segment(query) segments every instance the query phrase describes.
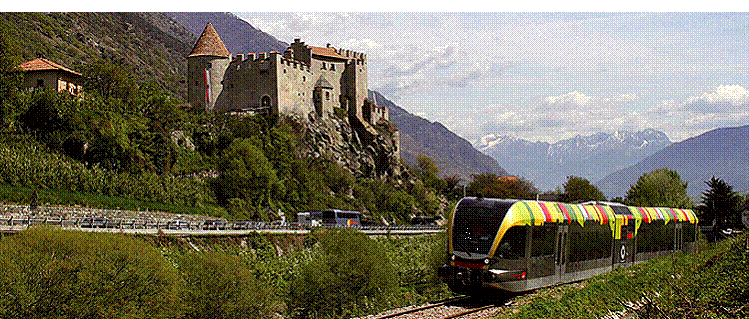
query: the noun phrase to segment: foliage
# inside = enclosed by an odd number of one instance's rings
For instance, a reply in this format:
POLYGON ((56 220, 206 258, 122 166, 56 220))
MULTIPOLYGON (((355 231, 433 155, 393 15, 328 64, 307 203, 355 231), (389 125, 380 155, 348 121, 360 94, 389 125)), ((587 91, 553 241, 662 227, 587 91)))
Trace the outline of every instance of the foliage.
POLYGON ((88 167, 65 156, 51 152, 44 146, 37 143, 32 137, 25 135, 18 135, 0 142, 0 184, 37 189, 54 189, 121 197, 152 202, 200 207, 213 202, 212 195, 205 182, 195 178, 179 178, 168 175, 159 176, 152 173, 133 174, 112 172, 96 166, 88 167))
POLYGON ((698 208, 700 213, 700 222, 706 225, 712 225, 714 220, 719 227, 728 226, 736 227, 742 225, 741 218, 741 198, 737 193, 733 191, 733 187, 723 180, 712 175, 710 180, 704 182, 709 188, 702 193, 702 201, 698 208))
POLYGON ((137 94, 138 86, 134 78, 132 70, 128 65, 117 64, 104 60, 99 60, 86 66, 82 71, 85 75, 83 83, 86 95, 95 95, 106 100, 112 98, 127 100, 137 94))
POLYGON ((266 206, 274 198, 281 196, 284 191, 283 184, 279 181, 274 168, 257 145, 251 139, 235 139, 225 152, 219 165, 220 175, 213 185, 220 203, 225 203, 232 199, 240 199, 253 206, 266 206))
POLYGON ((603 201, 607 199, 603 194, 597 187, 593 185, 585 178, 574 176, 568 176, 568 180, 564 185, 564 197, 567 202, 603 201))
POLYGON ((658 207, 691 208, 693 205, 686 192, 687 183, 682 181, 677 172, 666 168, 663 168, 644 174, 638 179, 637 183, 628 190, 626 197, 627 202, 631 205, 637 206, 658 207))
POLYGON ((4 273, 0 282, 4 292, 0 297, 0 317, 5 318, 172 318, 179 315, 178 283, 176 271, 172 265, 166 262, 157 250, 132 237, 115 234, 95 234, 61 230, 53 228, 41 227, 27 230, 12 236, 3 238, 0 242, 0 261, 4 273))
POLYGON ((198 252, 185 255, 179 261, 179 270, 185 283, 182 293, 182 299, 186 306, 184 318, 205 318, 209 316, 213 318, 272 318, 273 301, 267 285, 260 282, 252 273, 250 269, 240 257, 218 252, 198 252))
POLYGON ((385 308, 396 292, 398 281, 396 269, 386 255, 384 248, 373 240, 360 232, 344 230, 322 232, 319 242, 319 247, 311 260, 300 267, 292 281, 289 299, 289 305, 292 310, 300 315, 315 318, 334 318, 349 317, 368 313, 385 308))
POLYGON ((546 288, 515 301, 519 306, 504 310, 497 318, 603 318, 617 312, 625 314, 618 317, 632 316, 648 318, 746 318, 749 314, 745 303, 749 295, 749 248, 747 244, 747 234, 741 236, 701 248, 700 253, 688 255, 677 253, 626 268, 619 268, 609 273, 586 280, 582 283, 546 288))
POLYGON ((539 192, 533 183, 522 177, 501 177, 492 173, 472 174, 473 181, 468 186, 467 195, 472 196, 480 196, 492 198, 532 199, 534 199, 539 192))

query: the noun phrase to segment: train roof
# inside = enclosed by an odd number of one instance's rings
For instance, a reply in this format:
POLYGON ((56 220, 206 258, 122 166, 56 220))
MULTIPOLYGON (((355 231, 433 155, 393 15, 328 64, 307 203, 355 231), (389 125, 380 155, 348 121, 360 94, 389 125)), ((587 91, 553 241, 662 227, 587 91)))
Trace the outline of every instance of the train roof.
POLYGON ((616 232, 617 221, 621 225, 635 224, 635 234, 642 223, 650 223, 654 221, 663 221, 666 225, 670 222, 686 222, 695 224, 699 221, 693 211, 689 209, 654 207, 640 207, 616 205, 612 206, 592 203, 575 204, 526 200, 508 200, 477 198, 468 197, 461 200, 459 204, 467 205, 495 206, 501 203, 507 204, 512 203, 506 213, 498 232, 501 237, 512 226, 540 226, 546 223, 564 223, 571 224, 576 222, 583 226, 587 220, 604 225, 608 224, 612 231, 616 232))

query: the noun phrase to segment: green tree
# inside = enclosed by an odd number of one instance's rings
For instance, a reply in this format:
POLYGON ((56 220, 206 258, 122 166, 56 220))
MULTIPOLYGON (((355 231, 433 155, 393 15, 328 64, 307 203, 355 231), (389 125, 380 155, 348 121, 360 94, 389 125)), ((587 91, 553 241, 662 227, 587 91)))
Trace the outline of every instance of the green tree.
POLYGON ((113 98, 122 100, 126 100, 136 96, 138 87, 137 83, 130 67, 123 65, 117 65, 108 61, 100 60, 89 65, 81 72, 85 75, 83 86, 87 94, 95 94, 106 100, 113 98))
POLYGON ((4 237, 0 242, 0 263, 3 267, 0 283, 3 292, 0 296, 0 317, 5 318, 174 318, 180 315, 178 297, 179 287, 176 269, 162 257, 159 251, 134 237, 117 234, 86 233, 74 231, 67 231, 49 227, 34 227, 13 236, 4 237))
POLYGON ((704 182, 709 188, 701 194, 701 203, 698 208, 700 212, 700 222, 710 226, 714 221, 719 227, 729 226, 736 227, 742 225, 741 218, 741 205, 742 201, 740 196, 732 190, 734 188, 722 179, 712 176, 711 179, 704 182))
POLYGON ((319 246, 315 251, 312 260, 300 266, 290 285, 289 303, 292 314, 315 318, 345 318, 375 312, 386 307, 388 302, 391 301, 398 287, 397 271, 388 258, 382 246, 372 239, 360 232, 351 230, 333 230, 324 232, 320 235, 319 246))
POLYGON ((493 198, 533 199, 534 199, 539 192, 533 183, 522 177, 518 178, 513 176, 503 177, 498 176, 492 173, 484 173, 482 174, 472 174, 473 181, 468 186, 467 191, 467 195, 472 196, 481 196, 493 198))
POLYGON ((214 189, 220 202, 225 205, 230 198, 237 198, 247 201, 250 206, 266 206, 270 204, 271 198, 278 198, 283 194, 284 188, 277 176, 276 171, 255 142, 249 139, 235 139, 225 151, 219 164, 219 176, 214 183, 214 189))
POLYGON ((439 177, 439 168, 430 157, 419 154, 417 157, 417 166, 413 169, 417 177, 422 180, 425 186, 432 189, 437 192, 441 192, 446 188, 447 182, 439 177))
POLYGON ((275 304, 272 293, 267 286, 259 282, 245 262, 240 257, 218 252, 200 252, 187 254, 178 261, 180 272, 185 284, 180 297, 185 304, 185 318, 216 318, 220 319, 237 318, 273 318, 275 304))
POLYGON ((568 176, 568 181, 563 185, 565 201, 572 202, 597 201, 604 201, 606 199, 602 192, 595 186, 590 183, 587 179, 575 176, 568 176))
POLYGON ((660 207, 689 208, 693 205, 686 192, 687 186, 687 182, 683 182, 677 172, 666 168, 662 168, 642 175, 638 180, 636 184, 631 186, 626 195, 626 199, 629 204, 637 206, 660 207))

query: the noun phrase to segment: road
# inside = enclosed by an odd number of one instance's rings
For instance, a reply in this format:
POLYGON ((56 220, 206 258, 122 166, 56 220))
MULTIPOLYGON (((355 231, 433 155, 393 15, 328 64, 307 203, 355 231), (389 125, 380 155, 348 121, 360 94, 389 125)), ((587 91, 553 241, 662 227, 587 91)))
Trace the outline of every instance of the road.
MULTIPOLYGON (((113 210, 104 210, 64 207, 42 207, 32 212, 27 206, 13 205, 0 205, 0 233, 12 233, 20 231, 34 225, 50 225, 67 229, 94 232, 122 233, 152 235, 191 236, 240 236, 254 233, 301 234, 310 233, 310 229, 297 226, 268 225, 263 223, 247 222, 235 224, 221 220, 220 226, 208 224, 205 221, 216 221, 215 217, 205 216, 169 214, 154 212, 144 212, 113 210)), ((413 235, 432 234, 441 232, 443 228, 436 226, 358 226, 353 228, 359 230, 370 236, 397 235, 413 235)))

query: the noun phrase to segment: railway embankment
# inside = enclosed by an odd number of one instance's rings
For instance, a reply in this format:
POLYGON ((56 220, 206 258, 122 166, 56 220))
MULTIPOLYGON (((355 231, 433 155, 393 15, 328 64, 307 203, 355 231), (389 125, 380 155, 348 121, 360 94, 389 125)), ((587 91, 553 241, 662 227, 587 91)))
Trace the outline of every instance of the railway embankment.
POLYGON ((655 259, 627 268, 623 268, 582 282, 543 289, 515 298, 514 306, 500 309, 493 318, 638 318, 749 318, 749 235, 745 234, 712 244, 702 244, 699 253, 690 255, 679 253, 655 259))

